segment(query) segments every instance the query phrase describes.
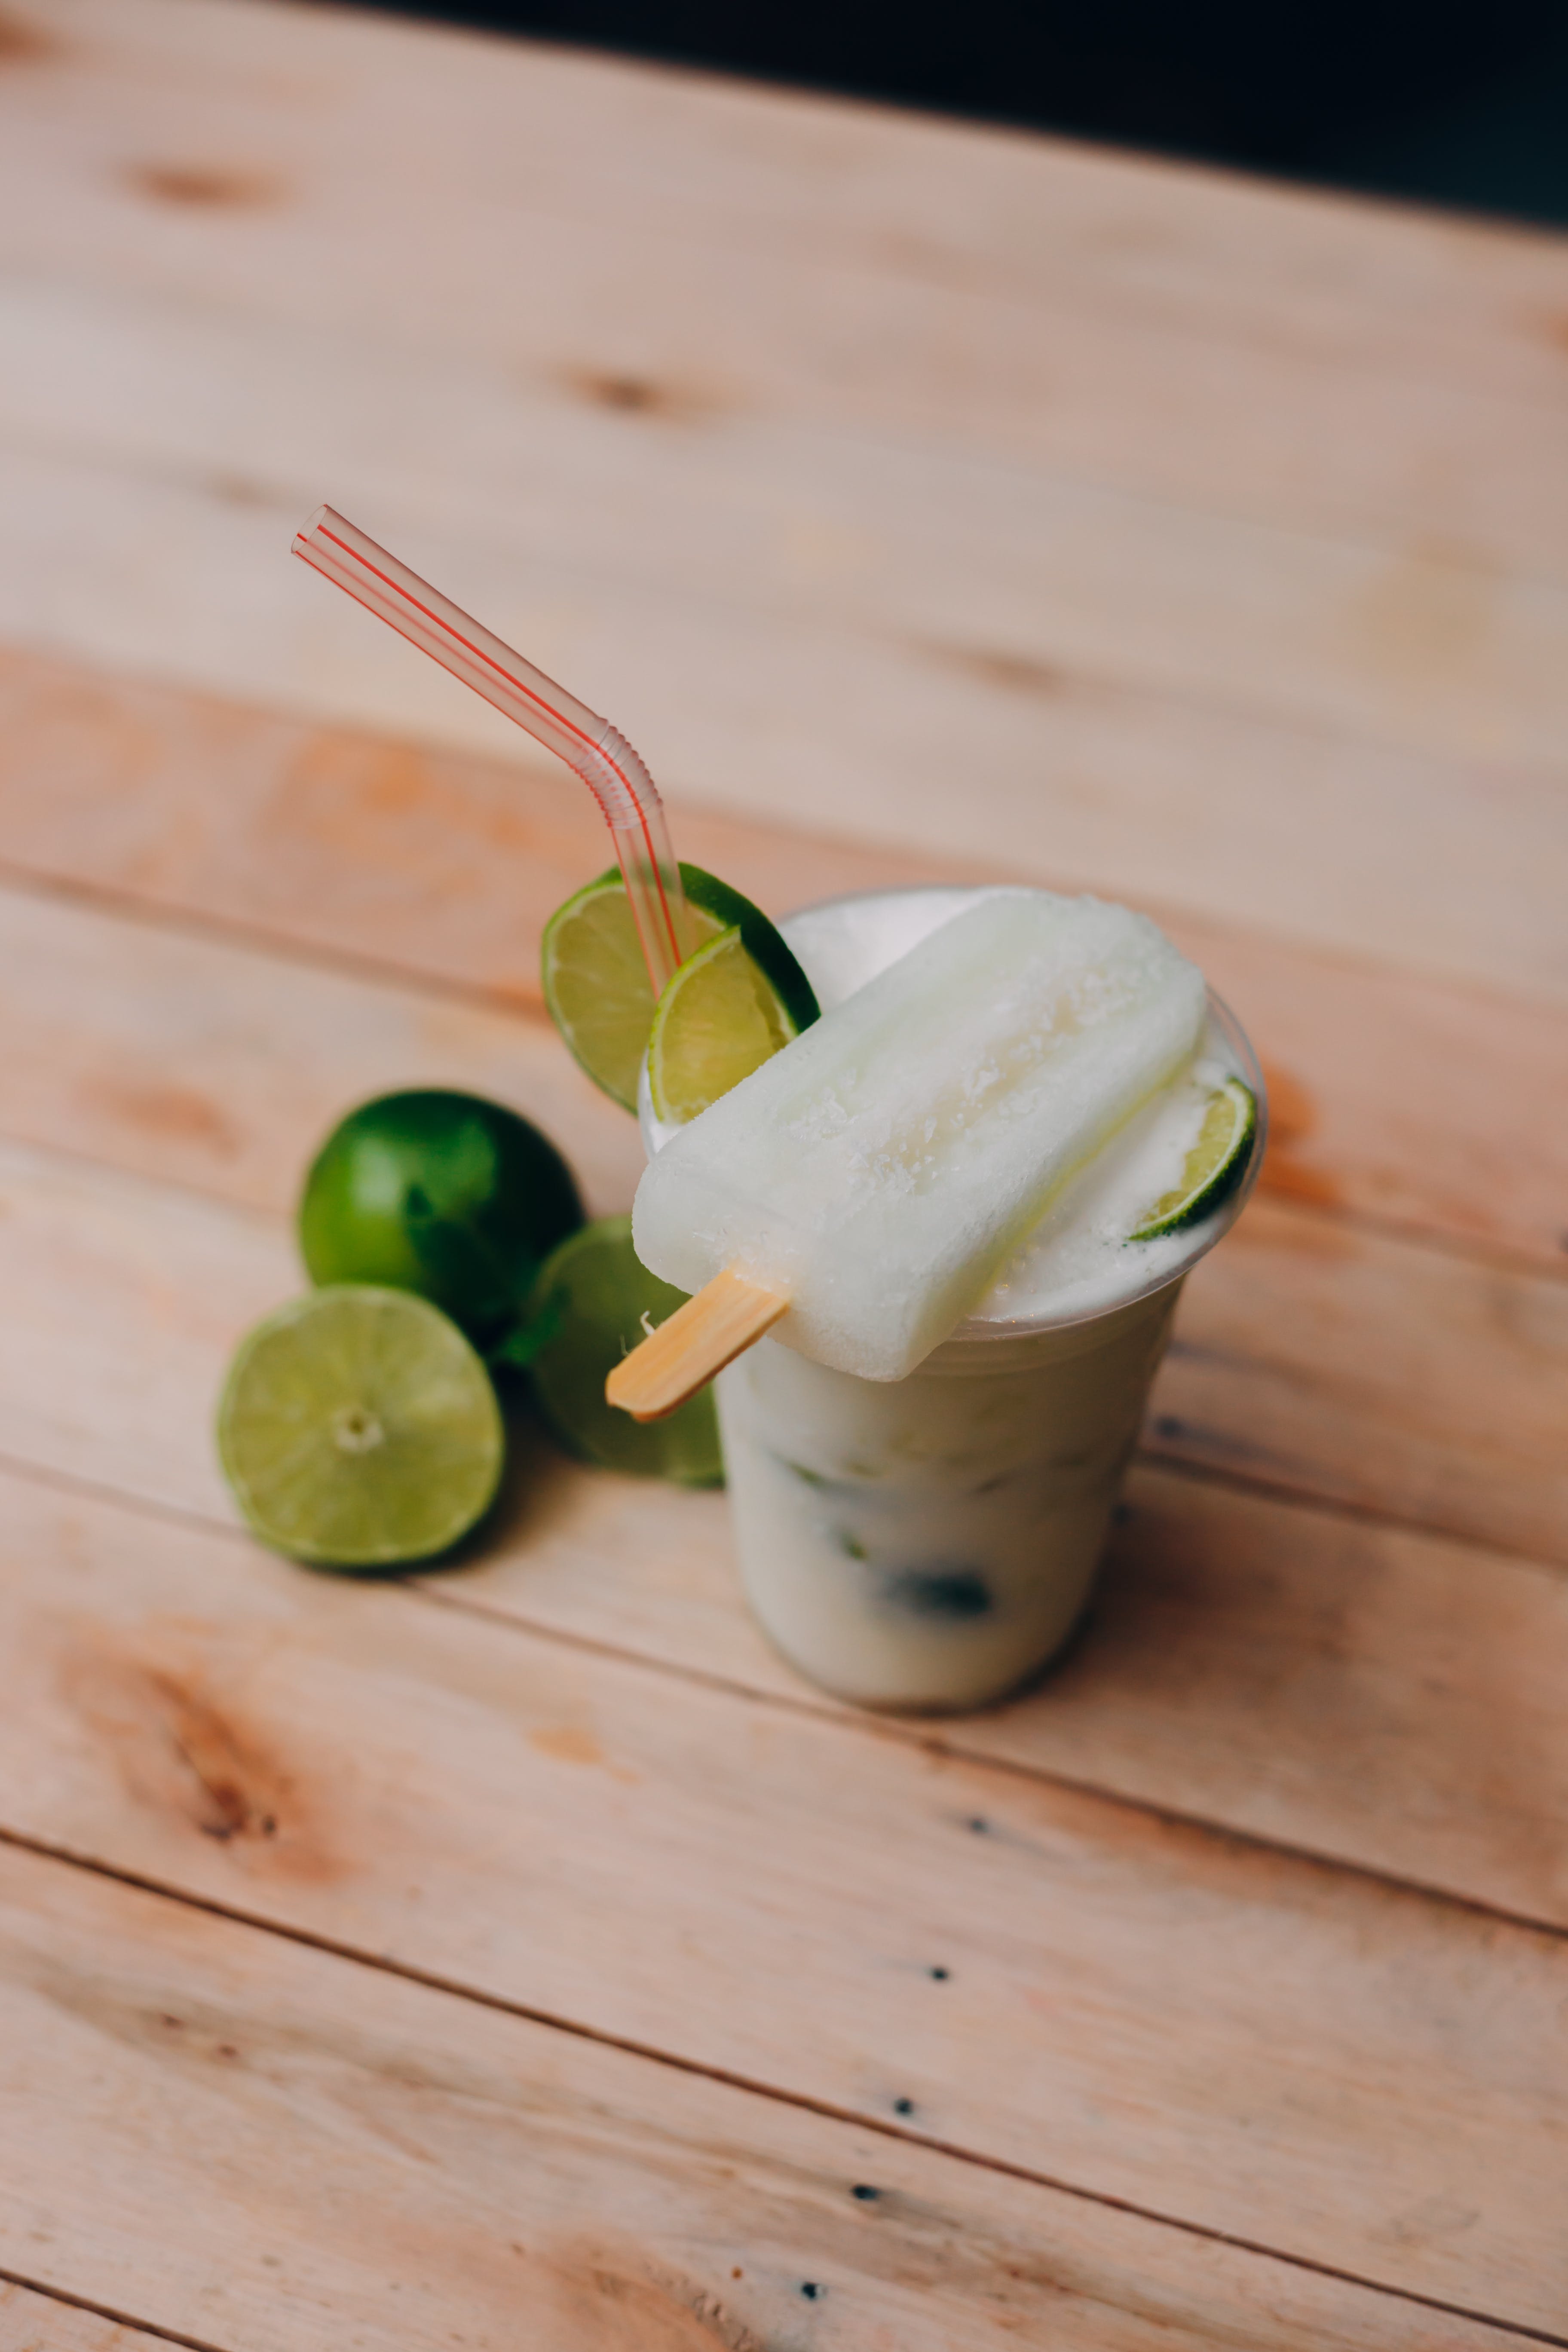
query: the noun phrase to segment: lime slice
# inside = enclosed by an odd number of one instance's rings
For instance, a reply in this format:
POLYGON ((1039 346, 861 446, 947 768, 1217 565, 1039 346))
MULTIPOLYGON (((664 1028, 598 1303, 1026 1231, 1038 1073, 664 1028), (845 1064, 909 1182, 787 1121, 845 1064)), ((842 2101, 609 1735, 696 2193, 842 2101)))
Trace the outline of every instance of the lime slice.
POLYGON ((533 1352, 529 1372, 542 1418, 565 1448, 578 1457, 611 1469, 700 1486, 722 1483, 722 1461, 711 1394, 706 1390, 663 1421, 640 1425, 606 1403, 604 1391, 607 1373, 646 1334, 645 1318, 657 1326, 685 1302, 686 1295, 650 1274, 635 1255, 628 1216, 592 1223, 560 1245, 541 1273, 533 1306, 536 1327, 552 1332, 533 1352))
POLYGON ((647 1048, 653 1108, 661 1122, 690 1120, 790 1042, 798 1031, 785 1005, 745 949, 742 930, 735 927, 720 933, 679 969, 659 1000, 647 1048))
POLYGON ((344 1285, 321 1290, 289 1305, 253 1328, 237 1350, 220 1403, 216 1435, 221 1464, 247 1523, 266 1543, 303 1561, 341 1570, 383 1570, 440 1554, 468 1530, 493 1500, 503 1463, 503 1429, 494 1391, 481 1361, 458 1328, 434 1306, 406 1291, 344 1285))
POLYGON ((1180 1182, 1149 1207, 1130 1240, 1147 1241, 1194 1225, 1215 1212, 1234 1189, 1245 1171, 1257 1129, 1257 1103, 1253 1093, 1240 1079, 1230 1077, 1210 1096, 1199 1135, 1188 1152, 1180 1182))
POLYGON ((348 1114, 322 1146, 307 1177, 299 1213, 300 1242, 307 1271, 317 1285, 359 1283, 417 1291, 482 1342, 513 1322, 549 1250, 583 1223, 583 1210, 572 1174, 555 1147, 528 1120, 500 1105, 453 1089, 418 1089, 380 1097, 348 1114))
MULTIPOLYGON (((626 1108, 636 1110, 639 1075, 654 1016, 654 1003, 621 875, 613 867, 561 906, 544 929, 542 982, 547 1007, 570 1050, 589 1076, 626 1108)), ((817 1017, 817 1003, 804 972, 774 926, 742 895, 697 866, 680 865, 693 949, 730 928, 739 929, 745 950, 765 976, 798 1032, 817 1017)))

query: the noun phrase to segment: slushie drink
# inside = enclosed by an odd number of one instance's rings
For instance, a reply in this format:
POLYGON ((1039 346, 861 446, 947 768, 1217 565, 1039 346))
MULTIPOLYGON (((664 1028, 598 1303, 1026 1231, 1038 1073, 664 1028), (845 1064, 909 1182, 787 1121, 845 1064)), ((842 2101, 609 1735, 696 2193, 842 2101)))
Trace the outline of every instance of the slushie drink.
POLYGON ((685 1129, 660 1130, 643 1095, 649 1154, 680 1141, 638 1192, 638 1250, 665 1276, 694 1289, 709 1276, 692 1241, 790 1290, 798 1308, 719 1377, 716 1391, 742 1579, 754 1614, 783 1654, 825 1689, 869 1706, 947 1712, 984 1705, 1026 1681, 1062 1646, 1082 1610, 1185 1273, 1235 1219, 1254 1178, 1262 1146, 1262 1084, 1241 1031, 1153 925, 1120 908, 1031 891, 921 889, 828 902, 780 926, 816 990, 826 1020, 685 1129), (1210 1212, 1145 1238, 1152 1205, 1173 1200, 1226 1082, 1239 1080, 1259 1105, 1247 1158, 1210 1212), (996 977, 964 1002, 977 941, 999 948, 996 977), (826 1018, 855 999, 858 1030, 826 1018), (972 1268, 990 1251, 976 1297, 972 1268), (780 1097, 792 1062, 800 1084, 780 1097))

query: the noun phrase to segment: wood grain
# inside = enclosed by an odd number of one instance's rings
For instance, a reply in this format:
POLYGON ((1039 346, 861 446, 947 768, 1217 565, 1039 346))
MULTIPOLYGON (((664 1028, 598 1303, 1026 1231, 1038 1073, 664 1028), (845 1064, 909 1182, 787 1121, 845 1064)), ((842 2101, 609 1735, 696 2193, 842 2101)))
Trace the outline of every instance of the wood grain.
POLYGON ((0 188, 15 285, 0 305, 8 346, 0 471, 10 562, 0 584, 0 626, 93 656, 469 745, 505 742, 490 717, 278 561, 279 537, 327 488, 626 724, 677 790, 734 810, 785 804, 825 827, 963 856, 979 824, 1024 866, 1452 971, 1568 994, 1552 871, 1562 859, 1563 646, 1568 625, 1561 319, 1568 281, 1561 244, 1355 216, 1333 205, 1225 186, 1182 194, 1170 172, 453 38, 245 9, 216 38, 184 0, 76 0, 41 69, 12 75, 0 188), (605 106, 622 127, 616 167, 586 196, 555 121, 532 149, 517 129, 567 104, 605 106), (424 162, 416 197, 400 180, 412 120, 424 162), (196 118, 227 161, 188 152, 196 118))
POLYGON ((1556 2018, 1568 1990, 1568 1943, 948 1755, 915 1759, 908 1741, 689 1683, 678 1697, 664 1674, 433 1607, 416 1593, 311 1578, 226 1538, 6 1481, 5 1594, 17 1696, 2 1727, 7 1825, 35 1839, 610 2036, 1402 2290, 1550 2330, 1568 2288, 1557 2187, 1567 2155, 1556 2018))
MULTIPOLYGON (((1552 1692, 1564 1670, 1560 1583, 1550 1571, 1156 1475, 1138 1488, 1154 1515, 1132 1521, 1132 1612, 1124 1628, 1111 1581, 1108 1635, 1089 1646, 1092 1733, 1057 1700, 1081 1669, 1048 1685, 1049 1706, 964 1727, 958 1745, 1019 1759, 1552 1920, 1567 1918, 1568 1779, 1552 1692), (1161 1642, 1168 1608, 1184 1625, 1163 1662, 1161 1642), (1395 1736, 1411 1761, 1387 1783, 1395 1736)), ((242 1328, 299 1286, 293 1251, 274 1220, 38 1150, 9 1146, 1 1156, 0 1270, 13 1342, 0 1358, 0 1452, 226 1525, 233 1514, 210 1451, 210 1416, 229 1349, 242 1328)), ((488 1534, 459 1589, 479 1605, 763 1690, 803 1688, 772 1662, 741 1612, 721 1502, 575 1472, 540 1440, 519 1439, 510 1518, 488 1534)), ((1430 1348, 1453 1332, 1479 1396, 1508 1404, 1512 1375, 1482 1321, 1465 1324, 1473 1270, 1460 1266, 1461 1286, 1425 1328, 1430 1348)), ((1348 1382, 1338 1459, 1378 1464, 1409 1433, 1380 1427, 1364 1345, 1348 1382)), ((1279 1353, 1236 1370, 1235 1412, 1279 1410, 1279 1353)), ((1178 1356, 1156 1392, 1156 1415, 1182 1401, 1185 1366, 1178 1356)), ((1435 1445, 1426 1477, 1454 1494, 1459 1470, 1435 1445)), ((1192 1426, 1213 1446, 1215 1422, 1192 1426)))
POLYGON ((532 387, 564 383, 644 438, 733 407, 895 430, 957 434, 1050 464, 1191 499, 1311 520, 1355 516, 1440 531, 1525 563, 1563 546, 1552 436, 1564 383, 1563 244, 1550 236, 1342 200, 1057 142, 527 46, 250 6, 218 24, 185 5, 54 0, 47 68, 16 76, 5 168, 35 205, 5 214, 9 252, 64 288, 103 283, 428 354, 427 320, 460 362, 500 363, 532 387), (581 169, 583 116, 602 132, 592 173, 581 169), (417 188, 403 170, 412 137, 422 157, 417 188), (500 275, 527 299, 495 302, 500 275))
MULTIPOLYGON (((556 642, 593 647, 619 606, 675 644, 659 603, 688 605, 766 676, 768 633, 804 648, 837 640, 869 666, 898 649, 950 651, 956 712, 960 652, 1027 660, 1105 691, 1105 720, 1114 724, 1113 697, 1171 696, 1411 751, 1558 772, 1564 698, 1554 662, 1568 614, 1563 587, 1534 572, 1477 563, 1472 551, 1372 534, 1272 530, 1211 500, 1195 509, 889 434, 783 431, 756 411, 649 439, 559 384, 540 399, 506 376, 455 371, 449 352, 423 337, 387 382, 386 351, 338 338, 325 398, 321 348, 255 318, 32 283, 0 300, 0 338, 17 353, 0 396, 0 442, 32 468, 59 531, 75 538, 69 478, 103 486, 106 558, 114 508, 146 499, 237 547, 323 480, 401 538, 412 530, 515 608, 523 595, 556 642)), ((329 712, 373 674, 353 656, 369 634, 274 560, 239 574, 252 637, 274 662, 286 646, 329 712), (303 664, 294 614, 320 616, 312 664, 303 664)), ((235 594, 193 541, 142 551, 141 574, 168 618, 191 601, 188 568, 200 561, 223 607, 235 594)), ((102 601, 55 569, 44 615, 106 625, 102 601)), ((674 740, 674 776, 700 738, 689 723, 674 740)), ((9 484, 6 503, 24 529, 29 513, 22 483, 9 484)), ((247 658, 236 612, 222 641, 247 658)), ((31 585, 40 575, 19 545, 12 558, 31 585)), ((218 613, 209 602, 204 637, 216 647, 218 613)), ((733 684, 703 679, 721 709, 733 684)), ((184 668, 183 630, 163 656, 184 668)), ((1568 517, 1555 568, 1568 571, 1568 517)), ((785 702, 773 725, 799 724, 785 702)))
POLYGON ((167 2340, 18 2285, 0 2283, 0 2352, 153 2352, 167 2340))
POLYGON ((1568 1813, 1563 1406, 1568 1400, 1562 646, 1568 641, 1568 247, 982 131, 254 0, 22 0, 0 26, 0 630, 57 651, 0 656, 0 1827, 77 1863, 0 1846, 0 2030, 8 2049, 0 2347, 140 2352, 153 2328, 197 2347, 852 2347, 1461 2346, 1518 2341, 1433 2302, 1562 2336, 1568 1813), (385 1085, 443 1079, 516 1099, 563 1138, 599 1208, 625 1202, 637 1148, 536 1017, 540 921, 606 855, 585 807, 457 690, 286 562, 288 529, 331 494, 626 725, 678 795, 681 846, 773 908, 1006 852, 1009 869, 1152 901, 1258 1034, 1280 1115, 1266 1198, 1194 1282, 1104 1581, 1072 1654, 1036 1695, 942 1733, 867 1725, 795 1684, 739 1610, 721 1499, 583 1475, 520 1428, 505 1502, 462 1565, 410 1587, 355 1588, 289 1570, 237 1535, 209 1454, 211 1396, 237 1329, 299 1283, 284 1220, 307 1151, 346 1102, 385 1085), (95 674, 106 661, 290 707, 287 719, 95 674), (775 807, 834 840, 758 825, 775 807))
MULTIPOLYGON (((1074 2352, 1150 2352, 1217 2345, 1312 2352, 1500 2352, 1519 2337, 1169 2229, 547 2030, 33 1856, 0 1854, 4 2026, 18 2053, 10 2111, 23 2129, 0 2154, 8 2182, 0 2243, 106 2303, 135 2300, 194 2341, 277 2352, 353 2344, 371 2352, 462 2344, 488 2352, 526 2342, 542 2352, 742 2352, 802 2342, 859 2352, 961 2352, 1044 2337, 1074 2352)), ((121 2352, 115 2336, 62 2331, 17 2338, 17 2352, 121 2352)))
MULTIPOLYGON (((1544 1559, 1568 1559, 1561 1432, 1568 1377, 1568 1284, 1334 1224, 1291 1205, 1256 1202, 1226 1244, 1189 1278, 1172 1349, 1153 1388, 1149 1442, 1160 1452, 1272 1488, 1318 1496, 1544 1559)), ((176 1507, 226 1511, 207 1447, 207 1417, 228 1352, 248 1323, 301 1285, 291 1237, 277 1219, 28 1145, 0 1145, 0 1274, 17 1344, 0 1366, 0 1452, 89 1474, 176 1507)), ((301 1168, 321 1130, 312 1123, 294 1160, 301 1168)), ((238 1124, 245 1108, 203 1094, 238 1124)))
MULTIPOLYGON (((1568 591, 1521 588, 1518 621, 1460 572, 1403 594, 1364 561, 1279 634, 1325 641, 1325 677, 1353 671, 1382 635, 1392 640, 1389 720, 1338 709, 1281 713, 1248 699, 1244 677, 1218 696, 1188 688, 1179 673, 1194 652, 1165 614, 1151 614, 1144 632, 1170 656, 1163 677, 1118 678, 1030 605, 969 635, 894 611, 863 633, 837 625, 806 595, 792 612, 754 613, 742 593, 682 596, 624 575, 574 579, 556 560, 417 529, 328 483, 370 528, 539 663, 614 713, 671 794, 740 814, 773 807, 847 840, 894 838, 944 859, 972 855, 977 837, 1005 844, 1020 872, 1072 876, 1114 897, 1160 898, 1196 917, 1252 922, 1312 943, 1568 1000, 1554 874, 1564 855, 1558 699, 1568 591), (1495 625, 1501 651, 1461 696, 1456 640, 1489 646, 1495 625), (1412 745, 1394 719, 1437 706, 1442 742, 1412 745)), ((256 503, 31 450, 0 455, 0 508, 14 563, 0 579, 0 634, 395 733, 517 757, 496 715, 321 582, 280 565, 277 550, 313 499, 256 503)), ((1222 551, 1174 553, 1162 567, 1173 610, 1183 609, 1190 572, 1227 567, 1222 551)), ((1131 583, 1107 585, 1100 636, 1109 645, 1131 583)), ((1076 610, 1070 578, 1054 588, 1050 609, 1076 610)), ((1093 537, 1045 518, 1046 539, 1093 537)), ((947 549, 935 546, 923 567, 945 577, 947 549)))
POLYGON ((618 1213, 628 1204, 645 1160, 635 1121, 584 1076, 550 1024, 520 1006, 326 968, 0 885, 0 1129, 273 1214, 292 1214, 313 1151, 352 1104, 405 1086, 450 1085, 516 1103, 567 1150, 591 1213, 618 1213))
POLYGON ((1568 1284, 1446 1257, 1403 1241, 1359 1234, 1279 1202, 1255 1201, 1224 1246, 1202 1263, 1184 1291, 1172 1348, 1154 1391, 1147 1443, 1161 1453, 1554 1559, 1568 1559, 1568 1463, 1561 1442, 1568 1419, 1568 1284))
MULTIPOLYGON (((576 1078, 551 1034, 521 1020, 14 894, 6 900, 5 996, 28 1012, 5 1026, 6 1118, 76 1152, 146 1165, 224 1198, 285 1207, 308 1154, 343 1100, 375 1085, 447 1079, 510 1095, 566 1139, 601 1209, 625 1203, 640 1158, 628 1123, 576 1078)), ((1335 1559, 1382 1575, 1390 1538, 1173 1486, 1159 1546, 1197 1561, 1206 1542, 1238 1587, 1212 1628, 1223 1661, 1235 1642, 1234 1670, 1194 1679, 1219 1720, 1208 1770, 1203 1710, 1187 1709, 1144 1758, 1137 1721, 1164 1701, 1140 1678, 1113 1693, 1100 1766, 1113 1786, 1174 1803, 1551 1917, 1561 1916, 1555 1830, 1524 1831, 1541 1806, 1544 1729, 1534 1712, 1492 1697, 1535 1654, 1555 1657, 1538 1612, 1517 1644, 1499 1640, 1484 1598, 1503 1564, 1422 1547, 1381 1658, 1353 1649, 1333 1702, 1342 1727, 1331 1772, 1312 1742, 1316 1651, 1301 1657, 1300 1737, 1288 1769, 1269 1760, 1275 1732, 1257 1688, 1276 1694, 1290 1626, 1335 1559), (1494 1704, 1536 1761, 1469 1789, 1416 1675, 1384 1683, 1397 1645, 1423 1655, 1427 1635, 1477 1662, 1475 1740, 1494 1704), (1426 1759, 1399 1801, 1369 1814, 1355 1783, 1375 1769, 1385 1704, 1426 1759), (1253 1622, 1253 1559, 1294 1562, 1278 1627, 1253 1622), (1365 1742, 1346 1742, 1342 1726, 1371 1710, 1365 1742)), ((1216 1415, 1205 1292, 1194 1286, 1183 1315, 1197 1352, 1172 1363, 1191 1427, 1155 1438, 1244 1463, 1244 1444, 1283 1431, 1299 1451, 1264 1466, 1271 1477, 1381 1481, 1391 1460, 1411 1478, 1403 1507, 1493 1508, 1485 1444, 1519 1449, 1537 1414, 1537 1473, 1552 1460, 1541 1382, 1552 1365, 1509 1345, 1506 1332, 1558 1294, 1381 1244, 1370 1259, 1324 1227, 1321 1250, 1302 1253, 1303 1221, 1286 1218, 1270 1251, 1252 1252, 1235 1312, 1248 1346, 1216 1415), (1312 1381, 1336 1382, 1344 1411, 1334 1442, 1303 1468, 1299 1423, 1321 1433, 1327 1416, 1312 1381), (1415 1393, 1457 1440, 1422 1455, 1415 1393), (1405 1354, 1408 1300, 1435 1272, 1444 1277, 1405 1354), (1364 1281, 1366 1337, 1336 1358, 1336 1332, 1355 1318, 1364 1281)), ((7 1444, 190 1508, 227 1511, 208 1460, 206 1418, 230 1336, 298 1282, 291 1253, 266 1220, 211 1218, 200 1204, 45 1159, 25 1187, 33 1211, 12 1224, 14 1310, 26 1296, 47 1381, 18 1358, 7 1444), (85 1253, 89 1280, 79 1306, 68 1296, 85 1253), (141 1375, 151 1352, 161 1385, 150 1395, 141 1375)), ((644 1487, 578 1491, 567 1473, 546 1468, 520 1539, 516 1606, 593 1636, 730 1672, 738 1621, 721 1524, 644 1487), (668 1532, 630 1576, 616 1562, 643 1557, 640 1513, 668 1532), (707 1598, 693 1614, 689 1570, 707 1598)), ((1196 1592, 1180 1655, 1209 1636, 1213 1594, 1196 1592)), ((1046 1738, 1043 1760, 1071 1772, 1071 1748, 1046 1738)), ((765 1671, 752 1643, 742 1680, 765 1671)))
MULTIPOLYGON (((1040 1771, 1568 1928, 1568 1755, 1559 1696, 1568 1661, 1568 1587, 1560 1572, 1469 1547, 1237 1493, 1147 1465, 1134 1468, 1089 1621, 1069 1654, 1037 1690, 1007 1707, 908 1734, 924 1747, 1040 1771)), ((739 1606, 728 1523, 718 1500, 593 1476, 523 1439, 507 1515, 473 1564, 429 1581, 441 1599, 798 1704, 823 1705, 771 1651, 739 1606)))
MULTIPOLYGON (((117 903, 226 932, 223 950, 5 898, 0 985, 28 1002, 27 1021, 6 1024, 6 1125, 199 1183, 214 1173, 259 1206, 290 1202, 301 1153, 346 1103, 440 1055, 453 1080, 506 1093, 509 1052, 531 1098, 619 1206, 636 1178, 637 1147, 549 1039, 477 1010, 447 1013, 419 994, 306 978, 234 947, 239 933, 526 1004, 538 1003, 538 938, 551 911, 605 856, 587 800, 549 775, 331 731, 62 663, 0 651, 0 860, 36 877, 114 892, 117 903), (209 1136, 189 1125, 111 1113, 116 1069, 131 1094, 170 1088, 210 1099, 208 1038, 235 1080, 209 1136), (171 1002, 181 992, 210 1009, 204 1024, 171 1002)), ((1269 1068, 1275 1129, 1264 1181, 1286 1197, 1562 1266, 1568 1179, 1568 1026, 1554 1010, 1357 965, 1160 912, 1250 1027, 1269 1068)), ((952 865, 686 810, 679 826, 685 851, 775 911, 855 888, 1003 875, 1004 866, 952 865)))

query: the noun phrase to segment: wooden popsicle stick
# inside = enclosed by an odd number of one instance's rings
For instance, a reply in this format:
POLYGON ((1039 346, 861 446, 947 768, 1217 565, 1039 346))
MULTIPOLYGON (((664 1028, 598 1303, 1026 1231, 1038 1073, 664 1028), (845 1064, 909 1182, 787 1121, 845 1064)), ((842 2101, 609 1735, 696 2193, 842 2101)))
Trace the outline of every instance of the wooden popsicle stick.
POLYGON ((787 1311, 788 1298, 725 1270, 710 1281, 613 1370, 605 1381, 605 1399, 641 1423, 668 1416, 767 1331, 787 1311))

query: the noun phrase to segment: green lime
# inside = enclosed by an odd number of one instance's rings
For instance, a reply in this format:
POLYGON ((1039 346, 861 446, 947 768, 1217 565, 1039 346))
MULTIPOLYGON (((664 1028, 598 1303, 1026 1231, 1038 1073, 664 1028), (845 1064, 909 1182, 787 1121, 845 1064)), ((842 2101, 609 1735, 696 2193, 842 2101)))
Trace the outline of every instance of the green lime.
POLYGON ((684 1303, 687 1295, 647 1272, 634 1252, 629 1216, 591 1223, 559 1245, 541 1273, 532 1308, 536 1330, 548 1333, 532 1356, 530 1373, 542 1417, 565 1448, 579 1458, 618 1471, 703 1486, 722 1483, 722 1462, 711 1392, 706 1390, 663 1421, 640 1425, 605 1402, 604 1389, 608 1371, 645 1337, 647 1325, 661 1322, 684 1303))
POLYGON ((647 1052, 653 1108, 660 1121, 689 1121, 789 1043, 796 1032, 787 1010, 745 948, 739 928, 724 930, 679 967, 658 1001, 647 1052))
POLYGON ((348 1570, 382 1570, 441 1554, 470 1528, 493 1500, 504 1460, 500 1408, 484 1366, 458 1327, 428 1302, 400 1290, 345 1285, 319 1290, 282 1308, 250 1330, 235 1354, 219 1407, 216 1441, 222 1465, 247 1523, 268 1544, 303 1561, 348 1570))
MULTIPOLYGON (((612 867, 563 905, 546 926, 542 949, 542 984, 547 1007, 570 1050, 589 1076, 626 1108, 636 1109, 639 1074, 654 1017, 654 1002, 621 875, 612 867)), ((788 1013, 792 1035, 818 1017, 818 1005, 805 973, 775 927, 741 893, 696 866, 680 866, 694 950, 725 929, 739 929, 742 945, 788 1013)))
POLYGON ((317 1285, 359 1281, 416 1292, 434 1302, 482 1345, 514 1320, 549 1250, 583 1223, 583 1209, 572 1174, 555 1147, 524 1118, 495 1103, 455 1090, 424 1089, 384 1095, 351 1112, 330 1135, 309 1172, 298 1216, 305 1267, 317 1285))
POLYGON ((1245 1171, 1257 1129, 1257 1101, 1251 1090, 1239 1078, 1229 1077, 1210 1097, 1198 1137, 1189 1150, 1179 1183, 1148 1208, 1130 1240, 1145 1242, 1194 1224, 1208 1217, 1234 1190, 1245 1171))

